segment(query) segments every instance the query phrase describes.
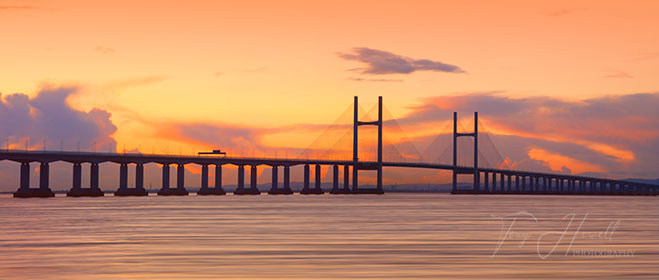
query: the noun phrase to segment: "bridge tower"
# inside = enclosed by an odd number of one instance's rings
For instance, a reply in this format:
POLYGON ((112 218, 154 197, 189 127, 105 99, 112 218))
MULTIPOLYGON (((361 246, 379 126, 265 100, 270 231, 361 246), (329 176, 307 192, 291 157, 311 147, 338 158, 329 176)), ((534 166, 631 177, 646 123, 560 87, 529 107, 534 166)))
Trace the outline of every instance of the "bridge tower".
POLYGON ((379 96, 378 101, 378 121, 365 122, 359 121, 358 112, 358 97, 355 95, 354 100, 353 147, 353 185, 352 192, 358 194, 362 193, 377 194, 383 194, 382 181, 382 130, 383 126, 382 117, 382 96, 379 96), (360 164, 358 157, 358 127, 363 125, 374 125, 378 126, 378 141, 377 162, 375 165, 371 164, 360 164), (376 189, 359 189, 358 178, 358 170, 377 170, 377 182, 376 189))
POLYGON ((473 191, 480 191, 480 174, 478 168, 478 112, 474 112, 474 129, 473 133, 458 133, 457 128, 457 112, 453 112, 453 119, 454 120, 453 127, 453 163, 452 192, 456 192, 457 188, 457 176, 460 174, 473 174, 473 191), (457 143, 458 137, 474 137, 474 165, 473 169, 470 168, 466 169, 462 168, 458 168, 457 163, 457 143))

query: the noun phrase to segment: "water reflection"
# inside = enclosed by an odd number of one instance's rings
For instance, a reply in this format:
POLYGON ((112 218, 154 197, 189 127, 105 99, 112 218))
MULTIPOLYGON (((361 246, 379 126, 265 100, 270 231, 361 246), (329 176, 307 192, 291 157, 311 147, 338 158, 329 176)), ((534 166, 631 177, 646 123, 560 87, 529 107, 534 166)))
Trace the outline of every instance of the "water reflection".
POLYGON ((657 197, 460 196, 441 194, 389 194, 382 196, 351 196, 337 195, 303 196, 144 197, 132 198, 103 197, 95 198, 13 199, 7 196, 1 198, 0 278, 25 279, 101 279, 206 278, 242 279, 265 278, 331 279, 378 278, 406 279, 413 278, 512 278, 595 277, 608 279, 653 278, 659 273, 659 206, 657 197))

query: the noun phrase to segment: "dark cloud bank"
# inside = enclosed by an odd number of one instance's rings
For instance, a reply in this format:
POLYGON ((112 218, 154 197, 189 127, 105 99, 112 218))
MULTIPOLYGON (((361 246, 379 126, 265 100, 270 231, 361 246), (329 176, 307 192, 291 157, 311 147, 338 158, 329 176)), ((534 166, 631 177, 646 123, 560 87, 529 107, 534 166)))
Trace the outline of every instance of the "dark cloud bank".
POLYGON ((363 47, 361 48, 355 48, 349 53, 339 53, 338 56, 344 59, 357 61, 366 64, 366 68, 361 68, 353 69, 359 71, 363 74, 381 75, 384 74, 409 74, 418 71, 430 71, 454 73, 466 73, 460 67, 453 65, 427 59, 415 59, 385 51, 363 47))
POLYGON ((110 119, 110 112, 95 108, 87 112, 74 109, 67 104, 66 98, 80 90, 76 87, 44 87, 33 99, 22 93, 11 94, 2 98, 0 105, 0 137, 3 141, 2 145, 19 143, 23 148, 25 139, 28 138, 28 146, 42 148, 45 139, 49 149, 60 149, 62 144, 64 149, 70 150, 79 143, 82 148, 90 147, 95 143, 97 147, 108 146, 113 150, 116 143, 111 136, 117 129, 110 119))

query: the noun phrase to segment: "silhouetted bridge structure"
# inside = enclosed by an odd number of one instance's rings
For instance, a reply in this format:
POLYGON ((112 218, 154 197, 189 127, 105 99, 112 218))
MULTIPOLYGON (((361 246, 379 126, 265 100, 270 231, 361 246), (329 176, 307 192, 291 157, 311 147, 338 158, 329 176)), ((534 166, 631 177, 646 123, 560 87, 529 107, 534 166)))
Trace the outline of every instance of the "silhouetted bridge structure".
POLYGON ((222 176, 222 165, 237 165, 237 186, 234 195, 257 195, 262 193, 257 187, 257 169, 263 166, 272 168, 272 185, 267 194, 292 194, 290 167, 303 165, 304 169, 302 194, 322 194, 326 192, 321 188, 321 166, 332 166, 332 188, 328 193, 335 194, 382 194, 382 167, 422 168, 453 171, 453 183, 452 194, 538 194, 577 195, 659 195, 659 186, 655 185, 621 180, 614 180, 567 174, 559 174, 478 167, 478 113, 474 115, 474 131, 470 133, 457 133, 457 114, 454 112, 453 133, 453 164, 448 164, 413 162, 385 162, 382 157, 382 97, 378 98, 378 120, 365 122, 358 121, 357 97, 355 97, 353 132, 353 160, 297 159, 212 156, 188 156, 136 154, 7 150, 0 151, 0 160, 7 160, 20 163, 20 185, 13 197, 50 197, 55 196, 49 186, 49 163, 61 161, 73 164, 72 187, 66 196, 104 196, 99 186, 99 164, 108 162, 120 165, 119 186, 113 195, 118 196, 145 196, 149 194, 144 187, 144 164, 155 163, 162 165, 162 186, 157 195, 188 195, 185 185, 185 164, 195 164, 201 166, 201 180, 198 195, 224 195, 222 176), (378 144, 377 161, 360 161, 358 157, 358 127, 363 125, 373 125, 378 127, 378 144), (461 166, 457 164, 457 153, 458 137, 474 137, 474 166, 461 166), (377 170, 377 181, 374 188, 359 187, 358 170, 377 170), (30 165, 33 161, 39 163, 39 188, 30 188, 30 165), (459 174, 473 175, 473 185, 468 189, 457 188, 459 174), (90 164, 89 188, 82 188, 82 163, 90 164), (128 165, 135 165, 135 187, 128 188, 128 165), (177 171, 175 187, 170 186, 170 169, 173 165, 177 171), (215 169, 215 183, 209 185, 209 166, 215 169), (245 168, 250 168, 249 184, 245 185, 245 168), (310 179, 311 166, 315 168, 313 186, 310 179), (283 168, 283 183, 278 178, 279 168, 283 168), (343 173, 343 182, 339 182, 340 168, 343 173))

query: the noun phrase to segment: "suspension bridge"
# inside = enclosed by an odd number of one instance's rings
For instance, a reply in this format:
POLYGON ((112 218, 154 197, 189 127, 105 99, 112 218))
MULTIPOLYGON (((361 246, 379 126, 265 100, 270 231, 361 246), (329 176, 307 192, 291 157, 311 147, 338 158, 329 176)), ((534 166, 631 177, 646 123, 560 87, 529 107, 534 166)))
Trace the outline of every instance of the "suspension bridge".
POLYGON ((144 185, 144 164, 157 163, 162 167, 162 185, 157 195, 188 195, 185 185, 185 165, 194 164, 201 167, 201 180, 198 195, 225 195, 222 179, 223 164, 237 166, 237 185, 233 195, 257 195, 262 193, 257 186, 257 168, 270 168, 272 172, 272 183, 268 194, 293 194, 291 187, 291 167, 303 165, 303 186, 299 194, 323 194, 321 168, 330 166, 332 187, 329 194, 383 194, 383 167, 391 167, 444 170, 452 173, 452 194, 516 194, 567 195, 659 195, 659 185, 575 174, 541 171, 516 170, 507 165, 482 125, 478 120, 478 112, 474 113, 473 130, 467 131, 459 123, 457 113, 453 114, 452 133, 445 133, 446 129, 439 131, 435 139, 429 142, 426 152, 420 154, 416 147, 405 134, 398 123, 383 106, 382 96, 375 107, 365 114, 355 96, 354 104, 331 125, 304 151, 295 158, 276 158, 199 155, 184 156, 180 155, 142 154, 21 150, 7 149, 0 152, 0 161, 9 160, 20 164, 20 184, 13 197, 51 197, 55 196, 49 185, 49 164, 55 162, 66 162, 73 165, 72 187, 66 196, 103 196, 104 192, 99 187, 99 164, 108 162, 119 165, 119 185, 114 196, 148 196, 144 185), (368 133, 364 139, 371 140, 377 134, 375 152, 365 151, 372 147, 360 148, 359 133, 361 126, 365 129, 376 128, 378 133, 368 133), (376 171, 375 184, 360 186, 359 171, 376 171), (30 163, 39 163, 39 188, 30 187, 30 163), (89 164, 89 187, 82 188, 82 163, 89 164), (135 182, 131 188, 128 183, 128 165, 135 167, 135 182), (466 187, 458 185, 459 177, 469 176, 470 186, 466 187), (170 168, 176 168, 176 185, 171 187, 170 178, 170 168), (214 184, 209 184, 209 167, 215 168, 214 184), (245 172, 249 169, 249 184, 245 184, 245 172), (279 180, 279 168, 283 169, 283 180, 279 180), (314 170, 314 181, 310 178, 312 166, 314 170), (352 123, 347 122, 349 116, 352 123))

